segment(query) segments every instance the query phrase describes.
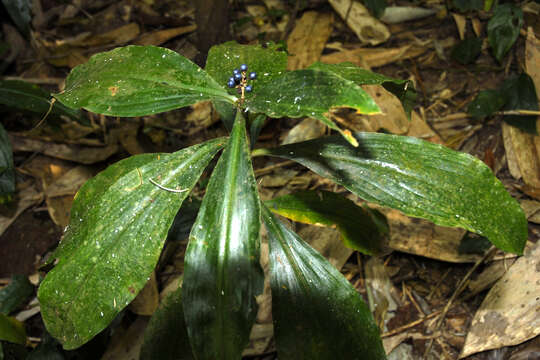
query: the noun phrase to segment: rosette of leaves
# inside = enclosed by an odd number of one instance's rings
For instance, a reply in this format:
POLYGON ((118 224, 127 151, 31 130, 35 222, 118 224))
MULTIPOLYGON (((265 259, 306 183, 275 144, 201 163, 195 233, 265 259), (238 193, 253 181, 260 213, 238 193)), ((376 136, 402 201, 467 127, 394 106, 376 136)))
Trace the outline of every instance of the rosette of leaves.
POLYGON ((88 63, 75 67, 67 78, 65 91, 55 97, 67 106, 115 116, 139 116, 154 114, 209 99, 235 115, 229 137, 211 140, 170 154, 142 154, 119 161, 86 183, 75 197, 68 229, 52 258, 57 263, 42 282, 38 295, 46 328, 68 349, 79 347, 105 328, 143 287, 150 273, 154 270, 169 229, 181 205, 212 158, 221 150, 189 237, 182 290, 173 293, 152 320, 142 354, 152 354, 161 359, 240 359, 257 312, 255 297, 262 292, 263 276, 259 265, 260 227, 263 223, 269 235, 270 279, 277 351, 281 359, 385 358, 379 331, 361 297, 335 268, 279 220, 273 212, 310 222, 340 226, 349 245, 369 254, 377 254, 386 231, 379 217, 327 194, 326 208, 313 195, 303 194, 295 199, 277 199, 267 207, 260 202, 251 159, 254 154, 291 158, 364 199, 448 226, 459 226, 483 235, 501 249, 521 254, 527 235, 527 224, 522 210, 484 163, 471 156, 417 139, 383 134, 352 133, 335 125, 328 114, 335 107, 349 107, 366 114, 377 113, 379 108, 360 86, 368 84, 382 84, 406 101, 412 88, 403 81, 391 79, 347 64, 330 65, 318 64, 304 70, 286 71, 286 54, 274 46, 246 46, 228 43, 211 48, 205 70, 171 50, 157 47, 128 46, 92 56, 88 63), (258 149, 250 153, 244 115, 248 111, 259 117, 314 117, 336 131, 339 135, 270 149, 258 149), (252 92, 242 98, 226 84, 232 70, 245 62, 257 75, 252 92), (362 217, 369 232, 352 241, 350 214, 341 221, 339 211, 350 211, 362 217))

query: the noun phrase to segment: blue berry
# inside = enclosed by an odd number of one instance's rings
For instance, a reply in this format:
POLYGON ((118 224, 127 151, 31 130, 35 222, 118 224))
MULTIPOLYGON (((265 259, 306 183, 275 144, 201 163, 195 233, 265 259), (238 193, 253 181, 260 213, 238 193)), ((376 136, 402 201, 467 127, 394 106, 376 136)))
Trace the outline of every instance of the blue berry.
POLYGON ((245 88, 246 93, 247 92, 251 92, 252 90, 252 86, 251 85, 247 85, 245 88))
POLYGON ((230 79, 227 84, 229 88, 231 88, 235 87, 235 82, 233 78, 232 82, 230 79))
POLYGON ((230 77, 228 80, 229 82, 232 81, 233 81, 234 83, 235 79, 234 77, 230 77))
POLYGON ((257 75, 256 72, 251 72, 249 75, 249 79, 253 80, 256 79, 257 75))
POLYGON ((240 66, 240 70, 243 71, 247 71, 248 67, 246 64, 241 64, 240 66))
POLYGON ((242 75, 239 73, 238 73, 234 75, 234 80, 238 82, 242 79, 242 75))
POLYGON ((239 74, 240 72, 240 70, 238 69, 234 69, 233 71, 233 75, 239 74))

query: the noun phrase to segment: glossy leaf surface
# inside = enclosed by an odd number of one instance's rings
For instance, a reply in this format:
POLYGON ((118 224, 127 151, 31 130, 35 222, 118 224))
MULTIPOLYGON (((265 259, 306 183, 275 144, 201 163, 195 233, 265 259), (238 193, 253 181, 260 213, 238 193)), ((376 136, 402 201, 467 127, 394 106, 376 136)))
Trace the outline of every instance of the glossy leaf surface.
POLYGON ((93 55, 87 63, 78 66, 73 69, 66 80, 66 90, 54 96, 71 108, 83 108, 101 114, 119 116, 140 116, 158 113, 190 105, 203 100, 219 100, 234 103, 237 97, 227 94, 224 85, 219 84, 201 68, 176 52, 165 48, 150 46, 128 46, 93 55))
POLYGON ((328 114, 332 108, 345 107, 353 108, 365 114, 371 114, 380 112, 379 108, 374 101, 360 86, 349 80, 330 72, 310 69, 288 72, 274 78, 272 82, 262 86, 250 97, 246 99, 246 107, 252 111, 265 114, 273 118, 288 117, 296 118, 306 116, 318 119, 331 128, 338 131, 354 145, 354 139, 346 132, 340 129, 334 122, 329 119, 328 114))
POLYGON ((317 62, 308 68, 329 72, 339 77, 353 82, 358 85, 381 85, 387 90, 395 95, 401 102, 408 117, 415 104, 416 97, 416 93, 412 84, 409 80, 396 79, 366 70, 348 62, 337 64, 328 64, 317 62))
MULTIPOLYGON (((287 55, 280 45, 269 43, 264 47, 260 45, 241 45, 233 41, 211 47, 209 51, 205 69, 217 82, 225 87, 234 69, 239 69, 240 65, 244 64, 248 65, 247 75, 251 72, 256 72, 257 78, 248 82, 253 85, 253 94, 259 89, 259 87, 272 81, 273 78, 280 75, 286 71, 287 65, 287 55)), ((227 89, 230 93, 237 96, 236 89, 227 89)), ((247 94, 248 98, 251 95, 247 94)))
POLYGON ((352 201, 341 195, 325 191, 304 191, 283 196, 264 202, 267 207, 273 212, 298 222, 335 227, 340 232, 343 242, 348 247, 371 255, 380 253, 383 240, 389 230, 383 215, 372 210, 357 205, 352 201))
POLYGON ((489 21, 487 29, 489 43, 493 50, 496 59, 500 62, 504 56, 510 49, 519 35, 519 31, 523 25, 523 13, 521 9, 515 5, 510 3, 498 5, 496 8, 493 15, 489 21))
POLYGON ((141 350, 139 359, 180 360, 194 360, 184 319, 184 313, 181 298, 181 287, 168 295, 153 314, 145 331, 144 340, 141 350))
POLYGON ((457 152, 442 146, 410 137, 373 133, 354 133, 360 145, 355 149, 338 137, 328 137, 261 151, 257 154, 270 154, 297 161, 322 176, 331 179, 367 201, 397 209, 408 215, 427 219, 444 226, 458 226, 487 237, 493 244, 504 251, 521 254, 527 238, 527 221, 518 203, 510 196, 501 183, 484 163, 470 155, 457 152))
MULTIPOLYGON (((48 112, 51 105, 51 95, 36 85, 22 81, 12 80, 0 80, 0 104, 19 109, 34 112, 43 116, 48 112)), ((79 119, 81 116, 80 111, 71 109, 58 102, 53 105, 50 115, 55 116, 64 115, 74 119, 79 119)))
POLYGON ((63 343, 64 349, 73 349, 86 342, 109 324, 124 307, 129 304, 146 283, 148 277, 155 267, 168 231, 179 208, 208 163, 224 144, 224 139, 220 138, 170 154, 145 154, 134 156, 116 163, 84 184, 77 194, 71 210, 70 222, 60 246, 51 258, 58 259, 58 263, 42 282, 38 294, 43 318, 49 332, 63 343), (150 179, 162 186, 173 189, 187 189, 179 193, 164 190, 151 183, 150 179))
POLYGON ((270 282, 272 293, 272 311, 274 326, 274 332, 279 358, 285 360, 334 360, 338 358, 378 360, 386 357, 379 335, 379 331, 366 304, 362 300, 357 292, 343 276, 328 261, 279 221, 267 208, 263 207, 262 213, 265 226, 268 231, 269 243, 270 282))
MULTIPOLYGON (((275 77, 285 72, 287 67, 287 55, 280 45, 272 43, 267 43, 265 47, 258 45, 242 45, 232 41, 212 47, 209 51, 205 69, 217 82, 225 87, 234 69, 239 69, 240 65, 244 64, 248 65, 247 75, 251 72, 256 72, 258 79, 249 81, 253 88, 253 92, 245 95, 250 98, 263 85, 271 81, 275 77)), ((230 131, 234 122, 235 114, 235 106, 225 102, 214 102, 216 109, 230 131)), ((231 95, 238 96, 237 89, 227 89, 231 95)))
POLYGON ((9 140, 8 135, 1 123, 0 124, 0 204, 9 201, 12 197, 15 190, 15 171, 13 161, 13 155, 10 141, 9 140))
POLYGON ((257 311, 255 296, 262 292, 263 278, 259 263, 259 249, 260 205, 246 137, 245 122, 240 112, 238 112, 229 142, 212 174, 196 221, 192 229, 185 259, 185 268, 182 298, 185 318, 190 340, 195 357, 200 360, 228 359, 240 359, 242 351, 248 342, 250 330, 257 311))

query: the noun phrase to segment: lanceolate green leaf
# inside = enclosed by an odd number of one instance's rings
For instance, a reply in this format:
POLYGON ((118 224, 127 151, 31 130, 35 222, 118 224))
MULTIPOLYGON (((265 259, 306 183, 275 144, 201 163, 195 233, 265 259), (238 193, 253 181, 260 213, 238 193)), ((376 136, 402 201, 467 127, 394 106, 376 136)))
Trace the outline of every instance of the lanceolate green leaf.
POLYGON ((236 97, 228 94, 224 84, 220 85, 202 69, 181 55, 169 49, 151 46, 128 46, 93 55, 87 63, 75 67, 66 80, 66 90, 54 96, 66 105, 73 108, 83 108, 100 114, 119 116, 140 116, 158 113, 190 105, 203 100, 217 100, 235 103, 236 97))
POLYGON ((267 150, 257 150, 258 154, 269 154, 295 160, 322 176, 332 179, 365 200, 398 209, 408 215, 428 219, 442 226, 458 226, 485 236, 497 247, 507 252, 522 253, 527 237, 527 221, 518 203, 508 193, 500 182, 486 165, 472 156, 415 138, 375 133, 354 133, 360 145, 356 149, 350 146, 340 138, 335 136, 298 143, 267 150))
POLYGON ((363 113, 368 114, 378 113, 380 110, 371 97, 358 85, 351 81, 330 72, 310 69, 289 72, 274 78, 272 82, 258 88, 246 99, 246 107, 252 111, 266 114, 271 117, 277 118, 286 116, 294 118, 307 116, 318 119, 331 128, 340 132, 354 145, 354 139, 341 129, 329 119, 328 114, 332 108, 343 107, 353 108, 363 113))
POLYGON ((51 116, 57 116, 64 115, 76 119, 80 119, 81 117, 80 111, 71 109, 58 102, 51 107, 51 103, 50 101, 51 95, 36 85, 22 81, 10 80, 0 80, 0 104, 19 109, 34 112, 44 116, 49 110, 51 108, 51 116))
POLYGON ((267 207, 273 212, 298 222, 335 227, 341 234, 343 242, 346 246, 370 255, 379 253, 383 244, 384 237, 388 234, 388 226, 383 215, 373 210, 359 206, 352 201, 341 195, 325 191, 304 191, 283 196, 264 202, 267 207))
POLYGON ((13 155, 11 145, 9 140, 8 135, 1 123, 0 124, 0 204, 10 200, 15 190, 15 173, 13 161, 13 155))
POLYGON ((229 142, 218 163, 210 179, 202 205, 191 233, 185 259, 185 269, 182 298, 186 323, 194 355, 198 360, 231 359, 240 359, 242 351, 248 341, 251 327, 255 317, 257 308, 255 297, 262 291, 263 279, 259 263, 259 244, 260 210, 258 195, 246 138, 245 123, 239 110, 236 118, 229 142))
POLYGON ((184 320, 184 313, 181 298, 181 287, 176 290, 169 294, 163 301, 153 315, 145 331, 144 341, 140 353, 139 359, 180 360, 194 360, 188 337, 186 326, 184 320))
POLYGON ((145 284, 156 264, 169 228, 180 206, 208 163, 224 144, 224 139, 220 138, 170 154, 145 154, 131 157, 113 165, 86 183, 77 194, 71 212, 70 224, 58 249, 53 256, 58 262, 54 269, 48 273, 41 285, 38 294, 43 318, 49 332, 63 343, 65 349, 73 349, 83 344, 108 325, 117 314, 132 300, 145 284), (167 188, 187 190, 179 193, 165 190, 150 182, 150 180, 167 188))
POLYGON ((507 4, 502 4, 497 6, 492 17, 489 21, 487 30, 488 34, 488 38, 490 45, 493 49, 494 54, 497 60, 501 61, 504 56, 510 49, 519 35, 519 32, 523 24, 523 13, 521 9, 513 4, 509 3, 507 4))
POLYGON ((416 97, 416 93, 412 84, 409 80, 395 79, 363 69, 349 62, 346 62, 338 64, 328 64, 317 62, 308 68, 329 72, 343 79, 351 81, 358 85, 382 85, 384 88, 392 93, 401 101, 407 116, 410 116, 411 111, 415 104, 416 97))
POLYGON ((366 305, 352 286, 329 262, 278 220, 267 208, 263 207, 262 213, 264 222, 269 234, 269 246, 270 282, 272 293, 272 311, 274 326, 274 332, 279 358, 285 360, 333 360, 337 358, 378 360, 386 357, 379 335, 379 331, 366 305))

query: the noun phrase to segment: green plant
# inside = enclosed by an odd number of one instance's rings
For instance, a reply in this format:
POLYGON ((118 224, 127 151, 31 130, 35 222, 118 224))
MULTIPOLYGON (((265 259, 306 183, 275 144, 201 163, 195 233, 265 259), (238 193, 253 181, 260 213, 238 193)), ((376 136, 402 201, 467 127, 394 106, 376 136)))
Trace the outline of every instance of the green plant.
MULTIPOLYGON (((492 15, 487 25, 488 42, 494 56, 497 60, 500 63, 516 41, 523 24, 523 12, 519 7, 512 3, 507 3, 503 4, 496 4, 493 8, 492 15)), ((463 64, 473 63, 481 51, 482 40, 480 38, 468 36, 454 47, 451 55, 453 59, 463 64)), ((461 11, 481 10, 488 11, 492 8, 493 1, 487 0, 475 0, 471 1, 457 0, 452 0, 453 7, 461 11)))
POLYGON ((130 46, 95 55, 86 64, 75 67, 68 77, 65 91, 54 96, 69 107, 118 116, 141 116, 161 112, 211 99, 232 128, 229 138, 219 138, 169 154, 142 154, 117 162, 89 181, 77 193, 71 212, 71 221, 56 252, 50 258, 57 263, 41 283, 38 295, 46 327, 68 350, 80 346, 106 327, 142 288, 156 264, 169 229, 182 204, 212 158, 223 149, 209 181, 191 233, 186 255, 183 285, 156 314, 148 336, 154 339, 143 346, 141 358, 173 359, 173 355, 155 355, 165 346, 182 359, 238 359, 247 343, 257 308, 255 297, 262 292, 263 277, 259 264, 259 234, 261 218, 269 235, 270 281, 273 299, 274 330, 279 356, 283 359, 329 359, 346 353, 348 358, 381 359, 385 356, 375 323, 359 295, 335 268, 277 219, 272 211, 303 221, 337 225, 346 243, 368 254, 377 254, 386 227, 379 215, 332 193, 303 193, 273 200, 268 206, 260 202, 250 156, 275 156, 292 159, 368 201, 398 209, 409 215, 425 218, 445 226, 459 226, 480 234, 505 251, 521 253, 527 237, 527 222, 521 209, 485 164, 471 156, 414 138, 374 133, 354 133, 339 128, 328 115, 333 107, 350 107, 368 115, 380 109, 359 85, 381 84, 398 96, 409 109, 413 91, 406 81, 396 80, 346 64, 330 65, 317 63, 304 70, 286 71, 287 55, 275 45, 249 46, 227 43, 211 48, 204 70, 178 54, 165 48, 130 46), (270 149, 256 149, 250 154, 244 116, 248 112, 276 118, 312 116, 341 134, 270 149), (250 94, 243 91, 244 80, 229 83, 232 70, 245 63, 255 74, 250 94), (365 233, 355 234, 354 219, 365 225, 365 233))

